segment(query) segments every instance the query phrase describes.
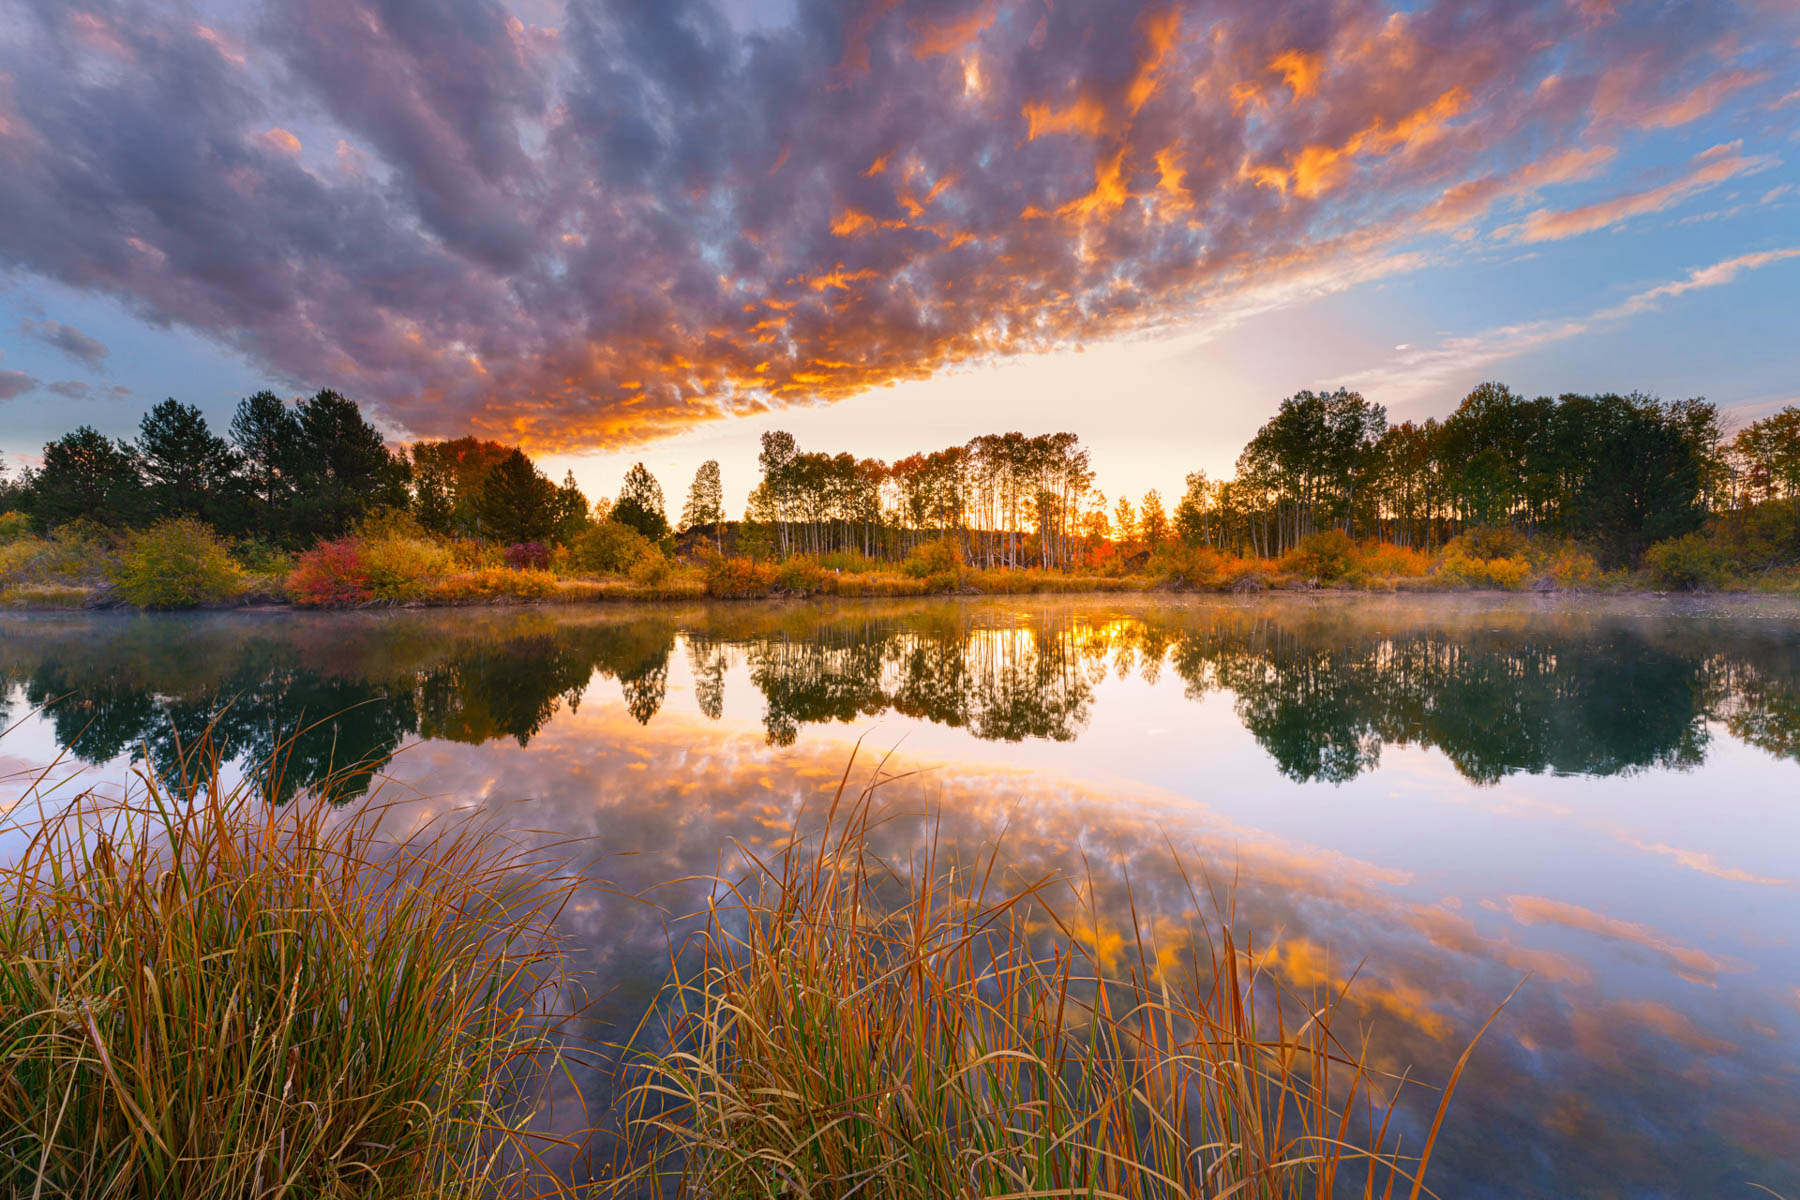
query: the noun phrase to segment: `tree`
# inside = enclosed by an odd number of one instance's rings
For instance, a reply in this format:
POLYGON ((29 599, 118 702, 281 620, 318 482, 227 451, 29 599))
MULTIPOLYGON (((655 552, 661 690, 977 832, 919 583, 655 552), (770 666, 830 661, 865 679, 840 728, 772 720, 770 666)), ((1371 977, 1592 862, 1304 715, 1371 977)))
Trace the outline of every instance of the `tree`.
POLYGON ((558 490, 535 466, 522 450, 516 448, 488 470, 480 486, 475 507, 481 535, 495 542, 507 544, 550 541, 559 515, 558 490))
POLYGON ((1152 489, 1145 494, 1141 503, 1139 515, 1139 528, 1146 547, 1154 551, 1168 539, 1169 525, 1158 490, 1152 489))
POLYGON ((296 406, 299 437, 294 462, 294 482, 289 533, 304 542, 342 536, 360 519, 375 510, 407 507, 409 467, 406 459, 390 454, 379 431, 365 419, 356 403, 329 389, 296 406))
POLYGON ((246 526, 240 492, 239 455, 221 438, 212 433, 200 409, 169 398, 143 416, 136 448, 153 516, 161 519, 186 516, 201 518, 217 529, 246 526))
POLYGON ((271 540, 284 541, 289 533, 290 507, 301 471, 302 438, 299 420, 294 411, 271 391, 263 390, 241 400, 230 425, 232 440, 241 456, 243 479, 251 500, 251 510, 239 524, 271 540))
POLYGON ((30 509, 34 521, 45 530, 80 518, 115 527, 140 523, 144 517, 143 484, 136 452, 127 442, 116 442, 86 425, 45 446, 43 466, 32 479, 30 509))
POLYGON ((563 545, 570 545, 592 522, 591 508, 587 499, 579 487, 572 470, 568 470, 562 484, 558 486, 553 504, 552 538, 563 545))
POLYGON ((723 497, 719 465, 716 460, 707 460, 697 471, 682 514, 682 529, 686 530, 708 525, 713 527, 716 547, 722 545, 720 525, 723 521, 723 497))
POLYGON ((660 485, 643 464, 638 461, 626 474, 621 492, 610 513, 611 519, 635 529, 652 542, 660 542, 670 531, 665 511, 663 493, 660 485))
POLYGON ((467 436, 445 441, 415 443, 410 449, 414 512, 426 528, 444 535, 472 537, 480 535, 478 507, 482 487, 491 469, 514 452, 514 447, 493 441, 467 436))
POLYGON ((1211 543, 1209 511, 1212 507, 1214 490, 1204 471, 1194 471, 1185 476, 1186 489, 1175 510, 1173 525, 1175 534, 1182 543, 1192 548, 1211 543))

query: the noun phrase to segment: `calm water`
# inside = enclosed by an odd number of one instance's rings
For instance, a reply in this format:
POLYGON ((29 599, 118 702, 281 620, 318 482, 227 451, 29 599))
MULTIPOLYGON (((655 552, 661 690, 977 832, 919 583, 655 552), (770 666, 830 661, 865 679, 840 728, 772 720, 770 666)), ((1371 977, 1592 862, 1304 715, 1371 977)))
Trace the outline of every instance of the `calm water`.
MULTIPOLYGON (((604 874, 629 890, 732 863, 731 844, 777 838, 836 784, 857 738, 918 774, 886 790, 898 814, 935 813, 956 846, 992 846, 1022 876, 1057 869, 1092 875, 1106 907, 1099 950, 1116 954, 1130 938, 1126 878, 1147 932, 1177 939, 1196 919, 1170 854, 1235 886, 1239 918, 1282 973, 1302 985, 1340 980, 1362 962, 1356 990, 1382 1066, 1440 1080, 1476 1026, 1524 973, 1532 977, 1478 1051, 1457 1099, 1432 1182, 1449 1196, 1753 1196, 1752 1180, 1800 1198, 1800 606, 1784 602, 1282 598, 1271 600, 994 601, 618 610, 0 619, 0 723, 0 806, 18 799, 26 772, 53 761, 66 786, 118 785, 140 758, 163 770, 209 720, 246 761, 303 725, 288 785, 351 761, 369 761, 371 784, 430 811, 474 804, 533 836, 586 839, 604 874)), ((663 976, 665 927, 652 909, 594 895, 569 917, 605 996, 596 1021, 635 1022, 663 976)), ((920 836, 921 821, 898 818, 880 832, 897 858, 920 836)))

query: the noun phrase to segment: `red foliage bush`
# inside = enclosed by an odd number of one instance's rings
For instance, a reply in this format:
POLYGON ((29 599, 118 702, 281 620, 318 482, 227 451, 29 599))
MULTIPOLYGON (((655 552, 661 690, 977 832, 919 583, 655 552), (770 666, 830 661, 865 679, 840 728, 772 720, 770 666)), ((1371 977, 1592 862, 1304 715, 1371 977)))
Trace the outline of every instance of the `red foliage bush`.
POLYGON ((286 583, 290 599, 297 605, 311 607, 344 607, 367 603, 372 597, 367 564, 361 543, 352 537, 324 542, 301 554, 286 583))
POLYGON ((549 567, 550 551, 544 543, 535 541, 512 544, 506 548, 504 557, 505 565, 513 570, 540 570, 549 567))

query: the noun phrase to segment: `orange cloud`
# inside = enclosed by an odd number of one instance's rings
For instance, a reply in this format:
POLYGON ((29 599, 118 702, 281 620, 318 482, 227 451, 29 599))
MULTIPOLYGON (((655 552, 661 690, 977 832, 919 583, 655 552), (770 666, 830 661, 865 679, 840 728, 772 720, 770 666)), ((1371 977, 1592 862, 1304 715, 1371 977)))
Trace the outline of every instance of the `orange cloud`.
POLYGON ((1308 145, 1291 158, 1287 170, 1266 166, 1250 166, 1253 178, 1306 198, 1315 198, 1343 183, 1355 166, 1356 159, 1365 156, 1382 156, 1426 142, 1437 136, 1451 119, 1463 112, 1469 104, 1469 94, 1459 86, 1448 89, 1431 102, 1391 124, 1378 117, 1339 145, 1308 145))
POLYGON ((1617 919, 1574 904, 1536 896, 1513 895, 1506 898, 1507 907, 1515 920, 1522 924, 1551 923, 1642 948, 1658 956, 1678 975, 1693 982, 1712 984, 1718 974, 1743 970, 1740 966, 1699 949, 1678 943, 1646 925, 1617 919))
POLYGON ((1057 109, 1046 103, 1027 102, 1021 110, 1028 123, 1027 140, 1054 133, 1068 133, 1097 136, 1105 132, 1108 122, 1105 107, 1091 95, 1083 94, 1067 106, 1057 109))
POLYGON ((1268 64, 1269 70, 1279 73, 1291 90, 1295 100, 1304 99, 1314 91, 1324 68, 1323 56, 1306 54, 1297 50, 1288 50, 1274 57, 1268 64))
POLYGON ((1555 240, 1598 230, 1634 217, 1662 211, 1687 198, 1731 178, 1762 168, 1770 160, 1737 154, 1734 145, 1714 147, 1695 157, 1693 168, 1682 177, 1652 189, 1632 193, 1562 211, 1543 209, 1533 212, 1521 224, 1496 232, 1523 242, 1555 240))

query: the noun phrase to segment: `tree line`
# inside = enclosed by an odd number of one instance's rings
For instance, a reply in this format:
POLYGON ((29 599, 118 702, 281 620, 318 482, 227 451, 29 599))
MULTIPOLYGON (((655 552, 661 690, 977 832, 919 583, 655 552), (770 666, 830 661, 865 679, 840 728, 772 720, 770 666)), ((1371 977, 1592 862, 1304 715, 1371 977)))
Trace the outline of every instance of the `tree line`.
POLYGON ((1521 396, 1500 383, 1483 383, 1446 418, 1389 424, 1384 408, 1353 391, 1299 392, 1284 399, 1239 455, 1233 478, 1214 480, 1196 470, 1170 510, 1157 492, 1111 500, 1097 489, 1089 453, 1074 433, 993 434, 892 462, 801 448, 789 432, 764 433, 757 461, 760 474, 742 522, 727 522, 718 462, 703 464, 672 527, 660 483, 640 462, 629 470, 618 497, 590 504, 571 475, 554 484, 521 449, 468 436, 392 449, 353 401, 329 389, 291 404, 265 390, 241 401, 224 436, 213 432, 198 409, 170 398, 144 416, 136 440, 115 440, 85 426, 46 446, 41 467, 0 482, 0 510, 21 509, 43 530, 78 520, 125 527, 177 515, 200 517, 226 535, 293 549, 343 535, 370 513, 405 509, 430 533, 502 543, 567 542, 594 521, 611 519, 659 543, 678 530, 722 549, 773 557, 849 553, 897 561, 929 542, 953 539, 966 561, 985 567, 1073 568, 1179 545, 1277 557, 1321 530, 1433 551, 1467 528, 1506 525, 1581 541, 1613 565, 1634 563, 1650 544, 1697 529, 1705 517, 1773 500, 1800 501, 1800 407, 1790 407, 1726 436, 1717 407, 1701 398, 1666 402, 1639 394, 1521 396))

